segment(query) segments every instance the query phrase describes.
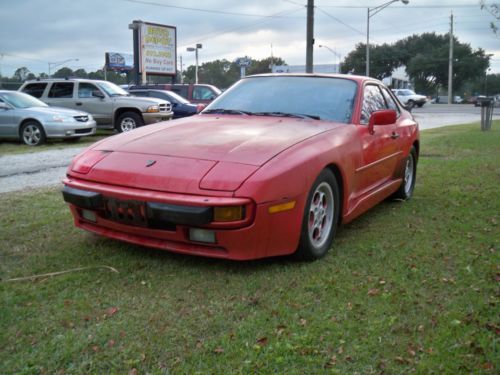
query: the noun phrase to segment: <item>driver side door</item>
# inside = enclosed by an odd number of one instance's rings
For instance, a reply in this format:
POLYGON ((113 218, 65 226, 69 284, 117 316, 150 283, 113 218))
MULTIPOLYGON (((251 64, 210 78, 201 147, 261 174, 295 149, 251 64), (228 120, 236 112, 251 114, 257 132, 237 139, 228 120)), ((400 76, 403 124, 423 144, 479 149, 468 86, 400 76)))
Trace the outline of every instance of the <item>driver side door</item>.
POLYGON ((79 82, 76 95, 76 109, 92 114, 98 125, 111 125, 112 123, 113 104, 110 98, 94 84, 89 82, 79 82), (97 95, 102 96, 102 97, 95 96, 97 95))

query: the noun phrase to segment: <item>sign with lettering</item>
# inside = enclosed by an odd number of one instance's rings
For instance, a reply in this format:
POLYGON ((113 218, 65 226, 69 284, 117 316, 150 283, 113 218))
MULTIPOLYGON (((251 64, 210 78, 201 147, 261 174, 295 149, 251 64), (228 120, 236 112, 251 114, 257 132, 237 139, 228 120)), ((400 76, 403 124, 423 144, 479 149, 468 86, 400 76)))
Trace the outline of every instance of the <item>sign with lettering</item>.
POLYGON ((140 29, 139 37, 140 45, 140 60, 141 72, 145 71, 147 74, 166 75, 176 75, 176 27, 149 23, 142 23, 140 29))

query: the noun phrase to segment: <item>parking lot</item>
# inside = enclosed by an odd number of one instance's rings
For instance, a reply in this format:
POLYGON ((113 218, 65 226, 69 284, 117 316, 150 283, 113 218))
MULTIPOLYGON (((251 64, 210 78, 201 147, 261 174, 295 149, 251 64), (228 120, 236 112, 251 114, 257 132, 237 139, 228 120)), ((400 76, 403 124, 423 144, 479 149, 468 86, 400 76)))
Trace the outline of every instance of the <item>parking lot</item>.
MULTIPOLYGON (((0 193, 22 190, 30 188, 58 185, 64 176, 67 166, 73 157, 84 148, 77 146, 60 150, 53 150, 27 154, 9 155, 0 156, 0 193)), ((427 104, 421 108, 414 108, 412 112, 419 123, 422 130, 452 125, 466 124, 481 121, 481 108, 468 105, 427 104)), ((500 108, 495 108, 493 119, 500 119, 500 108)))

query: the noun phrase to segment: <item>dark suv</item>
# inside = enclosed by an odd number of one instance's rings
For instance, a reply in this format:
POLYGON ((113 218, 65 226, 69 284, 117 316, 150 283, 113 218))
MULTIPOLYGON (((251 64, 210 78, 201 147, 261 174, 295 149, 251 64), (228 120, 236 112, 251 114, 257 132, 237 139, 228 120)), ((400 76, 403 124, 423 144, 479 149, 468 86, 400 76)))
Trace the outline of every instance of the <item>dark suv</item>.
POLYGON ((131 86, 129 90, 145 89, 166 90, 174 92, 181 96, 185 98, 190 102, 194 104, 208 104, 221 94, 221 90, 216 87, 212 85, 206 84, 153 84, 151 85, 143 85, 131 86))

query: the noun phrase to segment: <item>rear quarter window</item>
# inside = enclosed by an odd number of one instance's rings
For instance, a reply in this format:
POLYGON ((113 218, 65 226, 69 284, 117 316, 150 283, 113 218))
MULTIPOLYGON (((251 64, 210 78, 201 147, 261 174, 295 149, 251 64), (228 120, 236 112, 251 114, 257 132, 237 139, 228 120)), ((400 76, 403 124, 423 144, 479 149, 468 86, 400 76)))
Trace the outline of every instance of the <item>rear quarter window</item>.
POLYGON ((43 94, 47 85, 47 83, 40 82, 38 83, 32 83, 25 86, 22 91, 23 92, 37 98, 40 98, 43 94))

